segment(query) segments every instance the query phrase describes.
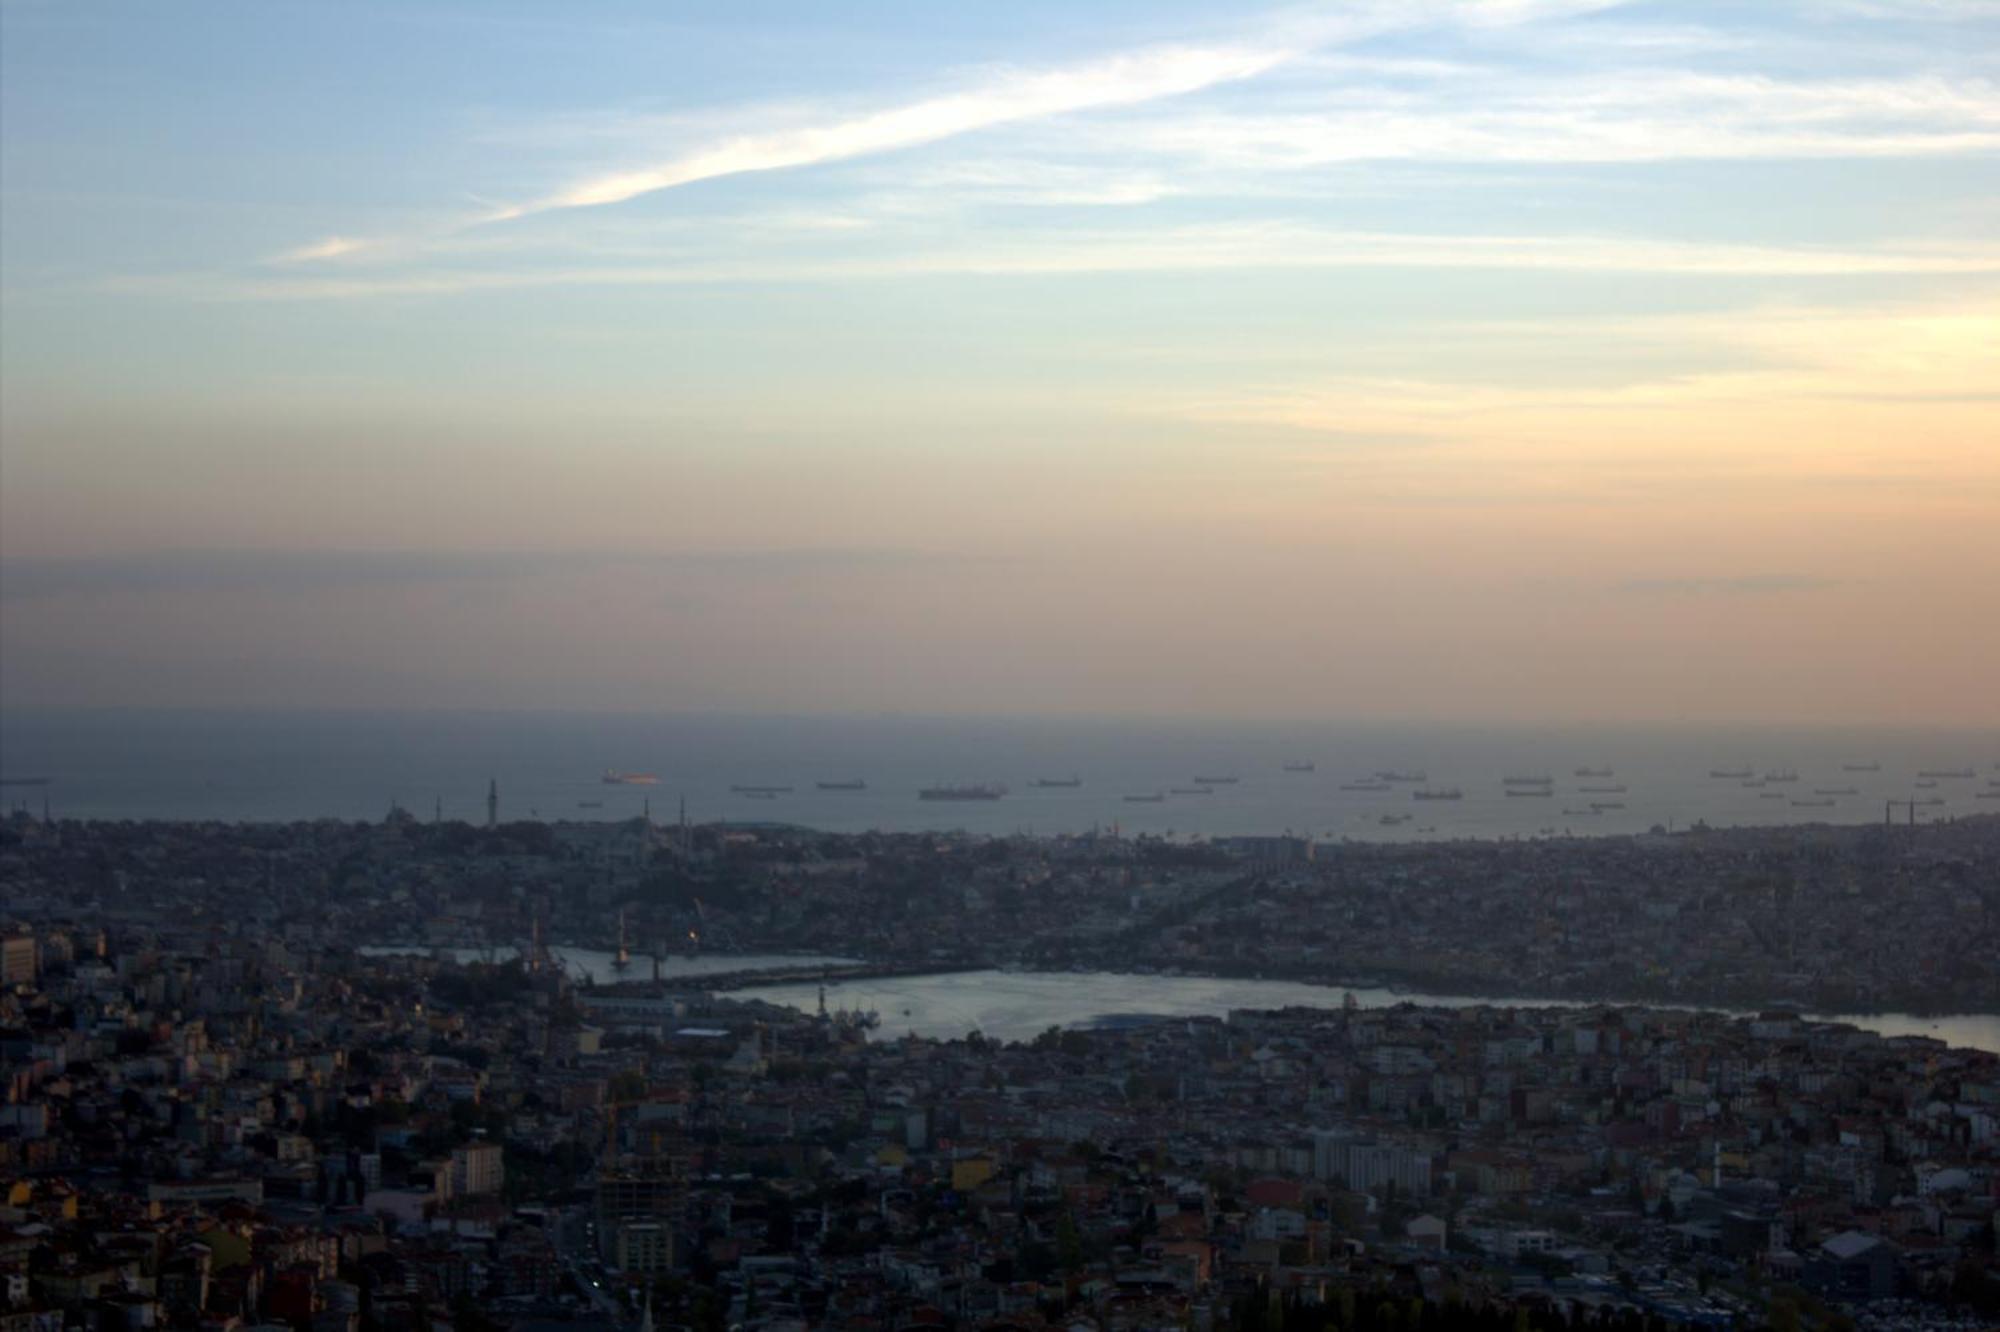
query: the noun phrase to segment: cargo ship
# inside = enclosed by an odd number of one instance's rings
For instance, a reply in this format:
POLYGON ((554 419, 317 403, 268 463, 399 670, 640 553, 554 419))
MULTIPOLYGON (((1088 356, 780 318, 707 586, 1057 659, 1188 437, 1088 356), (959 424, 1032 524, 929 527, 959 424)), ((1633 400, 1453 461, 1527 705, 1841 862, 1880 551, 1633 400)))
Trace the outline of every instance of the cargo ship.
POLYGON ((1178 796, 1205 796, 1214 794, 1214 788, 1203 786, 1195 787, 1181 787, 1171 788, 1170 794, 1178 796))
POLYGON ((1007 792, 1004 786, 993 784, 973 784, 969 785, 948 785, 923 788, 919 790, 919 798, 926 801, 988 801, 1001 799, 1007 792))
POLYGON ((1511 798, 1518 797, 1525 798, 1550 797, 1554 794, 1551 786, 1537 785, 1533 786, 1511 785, 1505 788, 1505 795, 1511 798))
POLYGON ((1162 803, 1165 799, 1165 795, 1157 792, 1148 794, 1128 794, 1122 797, 1126 803, 1162 803))
POLYGON ((1592 785, 1580 786, 1578 789, 1580 793, 1589 794, 1626 794, 1628 789, 1625 784, 1612 784, 1610 785, 1592 785))
POLYGON ((1055 789, 1080 788, 1082 784, 1080 777, 1073 775, 1068 778, 1038 778, 1033 784, 1036 788, 1055 789))
POLYGON ((1393 783, 1421 783, 1428 780, 1427 773, 1422 770, 1401 771, 1383 770, 1373 774, 1381 781, 1393 783))
POLYGON ((1858 788, 1851 787, 1827 788, 1816 788, 1814 792, 1816 796, 1836 797, 1855 796, 1859 794, 1858 788))
POLYGON ((793 787, 782 785, 731 785, 731 793, 759 797, 769 797, 792 792, 793 787))
POLYGON ((1843 771, 1858 773, 1880 772, 1880 762, 1870 762, 1867 763, 1843 764, 1843 771))
POLYGON ((1709 774, 1710 778, 1727 779, 1748 779, 1754 776, 1753 770, 1747 767, 1739 768, 1726 768, 1710 769, 1709 774))
POLYGON ((1972 779, 1975 775, 1974 770, 1968 767, 1957 769, 1941 769, 1921 770, 1917 775, 1922 778, 1935 779, 1972 779))
POLYGON ((861 779, 841 781, 818 781, 815 788, 825 791, 858 791, 866 789, 866 782, 861 779))
POLYGON ((1449 788, 1421 788, 1413 791, 1413 799, 1423 801, 1458 800, 1462 799, 1462 791, 1454 786, 1449 788))
POLYGON ((1615 775, 1611 768, 1606 767, 1600 768, 1580 767, 1573 770, 1573 776, 1580 779, 1609 778, 1615 775))
POLYGON ((1383 781, 1356 781, 1343 783, 1338 788, 1343 791, 1364 792, 1385 792, 1391 789, 1390 784, 1383 781))
POLYGON ((1205 786, 1234 785, 1240 780, 1234 776, 1206 776, 1196 775, 1191 780, 1196 784, 1205 786))
POLYGON ((1795 770, 1785 769, 1771 771, 1764 773, 1764 780, 1769 783, 1789 783, 1799 781, 1799 776, 1795 770))
POLYGON ((1291 762, 1283 765, 1283 770, 1289 773, 1311 773, 1316 771, 1316 765, 1312 762, 1291 762))
POLYGON ((628 772, 608 769, 602 774, 601 781, 605 784, 632 785, 656 785, 660 781, 656 774, 644 772, 628 772))
POLYGON ((1503 785, 1511 787, 1543 787, 1552 785, 1553 777, 1546 775, 1511 775, 1503 778, 1503 785))

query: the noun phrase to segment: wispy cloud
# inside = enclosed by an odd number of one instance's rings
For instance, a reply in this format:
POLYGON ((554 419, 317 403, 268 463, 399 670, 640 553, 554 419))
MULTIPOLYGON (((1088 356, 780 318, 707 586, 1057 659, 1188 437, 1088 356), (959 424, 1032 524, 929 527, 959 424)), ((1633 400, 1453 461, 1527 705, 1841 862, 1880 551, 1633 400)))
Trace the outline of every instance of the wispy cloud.
MULTIPOLYGON (((1296 28, 1258 40, 1220 45, 1161 45, 1055 69, 990 73, 969 89, 915 100, 902 105, 756 133, 729 136, 647 166, 601 174, 525 203, 500 205, 468 220, 471 225, 509 221, 544 212, 603 206, 710 179, 841 161, 930 143, 1002 125, 1106 107, 1129 106, 1253 77, 1307 52, 1321 33, 1316 28, 1296 28)), ((331 237, 278 255, 282 261, 301 262, 340 257, 376 244, 331 237)))
POLYGON ((1348 79, 1293 97, 1285 108, 1207 109, 1118 126, 1117 145, 1213 170, 1290 171, 1356 161, 1583 163, 1959 155, 2000 151, 2000 89, 1987 80, 1920 76, 1869 79, 1811 80, 1645 68, 1541 72, 1509 67, 1432 78, 1348 79))
POLYGON ((1271 45, 1207 47, 1173 46, 1127 54, 1067 69, 1004 76, 981 87, 826 124, 731 139, 657 165, 593 178, 534 202, 502 210, 497 216, 507 218, 550 209, 600 206, 707 179, 840 160, 924 144, 1004 124, 1096 108, 1131 105, 1253 77, 1298 54, 1302 48, 1271 45))
POLYGON ((889 572, 962 564, 981 558, 960 552, 884 547, 784 548, 650 552, 573 550, 539 551, 185 549, 66 558, 13 558, 0 560, 0 599, 214 590, 303 592, 315 589, 372 585, 573 577, 614 569, 636 573, 746 577, 795 577, 825 572, 851 576, 871 570, 889 572))
POLYGON ((273 257, 272 262, 281 263, 296 263, 317 261, 336 258, 356 253, 368 248, 368 242, 354 238, 335 235, 282 253, 273 257))
POLYGON ((1846 585, 1847 580, 1812 575, 1779 573, 1742 575, 1645 577, 1620 580, 1612 585, 1614 591, 1650 596, 1689 596, 1708 595, 1757 596, 1820 591, 1846 585))
MULTIPOLYGON (((639 167, 601 173, 526 202, 498 205, 465 219, 465 227, 510 221, 549 212, 613 205, 699 181, 842 161, 921 146, 989 129, 1088 111, 1132 107, 1255 78, 1332 45, 1440 24, 1471 30, 1503 28, 1613 7, 1618 0, 1367 0, 1329 13, 1285 12, 1263 18, 1238 41, 1157 44, 1092 60, 1037 70, 1004 69, 976 74, 960 89, 863 112, 800 115, 798 123, 722 137, 639 167)), ((332 237, 284 252, 280 260, 301 262, 397 248, 393 238, 362 240, 332 237)))
POLYGON ((888 237, 878 250, 847 257, 808 258, 730 254, 648 263, 515 265, 480 269, 456 267, 381 274, 237 279, 213 275, 127 281, 121 288, 219 300, 349 300, 379 297, 445 296, 486 291, 599 286, 625 287, 857 281, 923 277, 1283 269, 1394 268, 1646 273, 1741 277, 1973 276, 2000 272, 2000 246, 1973 245, 1884 248, 1719 244, 1591 234, 1517 235, 1451 235, 1348 231, 1284 222, 1069 230, 1014 233, 1010 239, 922 248, 904 237, 888 237))

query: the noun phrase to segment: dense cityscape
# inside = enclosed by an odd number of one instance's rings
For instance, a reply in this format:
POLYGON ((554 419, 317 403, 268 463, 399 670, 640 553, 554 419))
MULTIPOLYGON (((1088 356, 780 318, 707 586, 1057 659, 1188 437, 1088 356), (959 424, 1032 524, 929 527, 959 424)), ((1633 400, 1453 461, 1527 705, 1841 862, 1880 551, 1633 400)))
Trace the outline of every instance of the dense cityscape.
POLYGON ((2000 1009, 2000 818, 1905 826, 1692 831, 1628 838, 1386 846, 1287 839, 833 835, 780 826, 424 822, 399 809, 377 824, 235 825, 8 820, 0 853, 5 918, 0 1328, 933 1327, 1127 1329, 1734 1327, 1980 1328, 2000 1320, 2000 1055, 1807 1018, 1807 1009, 2000 1009), (1030 1040, 925 1039, 826 999, 825 981, 982 968, 1264 977, 1515 997, 1462 1007, 1326 1005, 1060 1023, 1030 1040), (817 1002, 783 1006, 732 992, 781 978, 820 984, 817 1002), (574 974, 557 948, 617 951, 615 975, 574 974))
POLYGON ((681 0, 0 0, 0 1332, 2000 1332, 2000 0, 1009 0, 1005 5, 681 0))

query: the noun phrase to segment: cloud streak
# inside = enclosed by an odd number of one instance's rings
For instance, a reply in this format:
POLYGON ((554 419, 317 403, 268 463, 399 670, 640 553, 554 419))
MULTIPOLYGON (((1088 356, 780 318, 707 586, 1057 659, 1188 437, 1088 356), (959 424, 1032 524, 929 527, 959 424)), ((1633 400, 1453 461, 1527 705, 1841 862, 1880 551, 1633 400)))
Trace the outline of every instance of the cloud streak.
MULTIPOLYGON (((1441 24, 1470 30, 1504 28, 1612 7, 1618 0, 1462 0, 1458 3, 1374 0, 1320 16, 1280 15, 1243 41, 1205 44, 1160 44, 1052 69, 994 72, 969 88, 864 113, 730 137, 638 168, 600 174, 527 202, 497 206, 468 220, 464 226, 478 226, 559 211, 603 207, 707 180, 843 161, 925 145, 999 127, 1089 111, 1137 106, 1256 78, 1339 42, 1441 24)), ((364 240, 333 236, 275 255, 275 262, 312 262, 398 247, 394 239, 364 240)))
POLYGON ((1754 575, 1650 577, 1621 580, 1613 585, 1614 591, 1650 596, 1681 596, 1704 595, 1755 596, 1818 591, 1843 586, 1847 580, 1804 574, 1759 574, 1754 575))
POLYGON ((1871 248, 1702 243, 1607 235, 1451 235, 1350 231, 1274 222, 1045 232, 1025 239, 920 250, 899 242, 893 251, 842 258, 699 257, 656 263, 518 265, 501 268, 435 268, 420 272, 292 278, 137 280, 125 288, 228 301, 352 300, 381 297, 437 297, 482 292, 579 287, 688 286, 751 283, 814 283, 954 276, 1012 276, 1147 272, 1366 268, 1631 273, 1726 277, 1974 276, 2000 273, 2000 247, 1974 245, 1871 248))
POLYGON ((1304 47, 1273 44, 1210 47, 1170 46, 1126 54, 1067 69, 1005 76, 975 90, 941 96, 828 124, 740 137, 649 167, 596 177, 532 203, 500 210, 496 220, 556 209, 603 206, 707 179, 841 160, 925 144, 1008 123, 1106 107, 1128 106, 1254 77, 1303 52, 1304 47))
POLYGON ((184 591, 271 591, 293 593, 340 587, 425 584, 580 576, 615 569, 654 574, 794 578, 829 572, 851 577, 868 571, 889 572, 966 564, 978 558, 964 553, 885 547, 841 547, 655 552, 603 551, 285 550, 176 550, 66 558, 0 559, 0 599, 11 600, 90 595, 138 595, 184 591))

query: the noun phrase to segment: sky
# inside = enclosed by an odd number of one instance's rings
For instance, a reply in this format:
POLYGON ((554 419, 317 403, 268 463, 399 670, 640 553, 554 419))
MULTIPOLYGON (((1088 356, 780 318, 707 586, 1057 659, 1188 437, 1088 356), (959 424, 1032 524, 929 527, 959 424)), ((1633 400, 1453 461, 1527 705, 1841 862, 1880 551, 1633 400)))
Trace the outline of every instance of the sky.
POLYGON ((1528 0, 1379 0, 1279 6, 1019 0, 1008 5, 271 1, 179 6, 0 0, 0 706, 515 708, 1535 721, 2000 724, 2000 7, 1996 0, 1772 0, 1757 5, 1528 0))

